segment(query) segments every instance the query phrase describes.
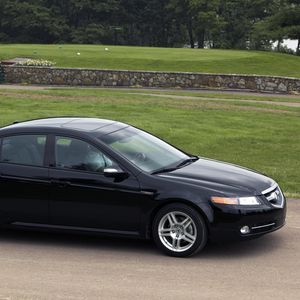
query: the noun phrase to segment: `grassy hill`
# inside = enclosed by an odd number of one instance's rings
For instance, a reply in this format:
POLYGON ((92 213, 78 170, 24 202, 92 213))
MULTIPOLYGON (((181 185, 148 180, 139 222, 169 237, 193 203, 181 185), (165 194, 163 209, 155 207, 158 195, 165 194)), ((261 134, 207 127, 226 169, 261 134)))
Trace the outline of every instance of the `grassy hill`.
POLYGON ((284 54, 255 51, 220 50, 173 48, 130 47, 120 46, 88 45, 31 45, 19 44, 7 45, 0 44, 0 60, 17 57, 43 58, 56 62, 59 67, 72 67, 114 69, 141 70, 164 71, 205 72, 214 73, 228 73, 247 74, 274 75, 294 77, 300 78, 300 57, 284 54), (104 50, 108 47, 108 51, 104 50))
POLYGON ((0 88, 0 101, 1 113, 0 126, 16 121, 34 118, 64 115, 75 115, 90 116, 123 121, 145 129, 155 134, 190 153, 234 163, 258 170, 272 177, 278 182, 289 197, 300 197, 300 162, 299 158, 300 148, 300 97, 277 97, 233 94, 178 91, 146 91, 127 89, 88 89, 74 88, 62 89, 22 90, 5 89, 0 88))

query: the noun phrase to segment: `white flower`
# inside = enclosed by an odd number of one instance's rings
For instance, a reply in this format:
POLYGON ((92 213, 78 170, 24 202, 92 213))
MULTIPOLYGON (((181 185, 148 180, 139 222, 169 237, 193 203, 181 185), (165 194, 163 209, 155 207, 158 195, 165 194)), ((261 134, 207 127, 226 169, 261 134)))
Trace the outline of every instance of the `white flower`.
POLYGON ((51 67, 55 65, 56 63, 47 60, 39 59, 27 59, 27 60, 20 62, 16 65, 25 66, 40 66, 51 67))

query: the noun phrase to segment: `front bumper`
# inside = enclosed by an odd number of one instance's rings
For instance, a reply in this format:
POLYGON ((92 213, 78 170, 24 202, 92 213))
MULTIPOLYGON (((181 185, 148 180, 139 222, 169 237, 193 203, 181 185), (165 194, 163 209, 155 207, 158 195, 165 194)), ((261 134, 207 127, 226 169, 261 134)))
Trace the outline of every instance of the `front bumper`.
POLYGON ((241 240, 249 238, 257 237, 277 230, 284 226, 286 215, 286 201, 284 198, 284 204, 282 208, 278 208, 266 203, 258 207, 254 208, 229 207, 228 205, 213 205, 212 207, 214 216, 214 220, 209 227, 211 241, 229 240, 241 240), (243 226, 247 226, 250 228, 250 232, 246 234, 242 234, 240 230, 243 226))

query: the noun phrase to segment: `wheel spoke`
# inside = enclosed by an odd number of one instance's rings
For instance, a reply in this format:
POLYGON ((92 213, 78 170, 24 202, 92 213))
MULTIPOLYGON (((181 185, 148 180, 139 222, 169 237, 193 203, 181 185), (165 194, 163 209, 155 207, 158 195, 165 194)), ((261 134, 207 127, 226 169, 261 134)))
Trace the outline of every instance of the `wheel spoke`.
POLYGON ((171 234, 171 228, 164 228, 166 229, 161 229, 159 232, 160 236, 170 236, 171 234))
POLYGON ((174 213, 170 213, 168 214, 168 218, 170 225, 172 225, 177 224, 177 220, 175 214, 174 213))
POLYGON ((184 228, 185 230, 192 222, 192 221, 188 216, 181 224, 184 228))
POLYGON ((180 239, 173 238, 172 243, 172 247, 177 250, 180 248, 180 239))
POLYGON ((183 238, 184 240, 190 243, 194 243, 194 242, 196 238, 196 237, 186 232, 185 231, 183 238))

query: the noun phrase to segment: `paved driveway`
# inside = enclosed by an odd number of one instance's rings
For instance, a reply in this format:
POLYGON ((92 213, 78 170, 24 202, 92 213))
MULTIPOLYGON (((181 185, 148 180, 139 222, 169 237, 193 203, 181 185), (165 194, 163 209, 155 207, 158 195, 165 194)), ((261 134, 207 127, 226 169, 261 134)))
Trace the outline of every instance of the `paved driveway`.
POLYGON ((148 299, 264 299, 300 299, 300 200, 289 200, 287 224, 282 230, 253 241, 232 244, 210 245, 200 254, 194 258, 184 259, 169 258, 160 254, 151 242, 56 234, 6 231, 0 233, 0 299, 148 299))

